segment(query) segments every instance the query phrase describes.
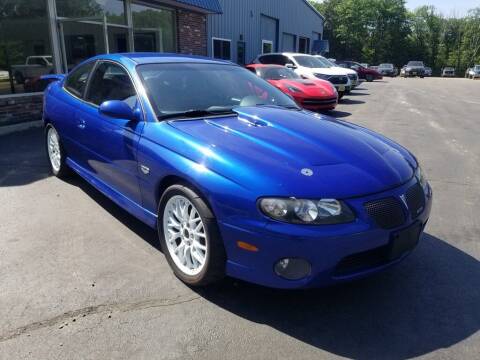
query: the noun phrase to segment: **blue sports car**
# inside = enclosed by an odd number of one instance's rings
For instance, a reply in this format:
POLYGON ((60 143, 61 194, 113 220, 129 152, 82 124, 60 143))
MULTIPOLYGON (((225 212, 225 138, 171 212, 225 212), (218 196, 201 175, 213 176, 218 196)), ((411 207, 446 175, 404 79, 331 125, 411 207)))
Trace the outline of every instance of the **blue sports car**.
POLYGON ((161 248, 176 276, 186 283, 198 286, 213 283, 226 275, 271 287, 284 288, 318 287, 366 276, 400 261, 414 249, 429 218, 432 199, 432 191, 415 157, 407 150, 389 139, 362 127, 301 109, 290 97, 240 66, 208 58, 170 54, 131 53, 97 56, 78 65, 67 75, 50 75, 46 77, 51 83, 45 93, 44 114, 46 146, 53 174, 62 178, 72 170, 130 213, 158 231, 161 248))

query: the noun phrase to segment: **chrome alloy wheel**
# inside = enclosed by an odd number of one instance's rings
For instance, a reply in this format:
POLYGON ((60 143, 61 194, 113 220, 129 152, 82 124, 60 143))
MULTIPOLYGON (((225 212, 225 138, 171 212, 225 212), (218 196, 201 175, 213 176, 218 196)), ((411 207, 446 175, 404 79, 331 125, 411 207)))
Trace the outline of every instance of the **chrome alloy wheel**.
POLYGON ((47 146, 49 159, 52 167, 55 172, 59 172, 61 167, 61 156, 60 143, 58 134, 54 128, 50 127, 47 133, 47 146))
POLYGON ((192 276, 198 275, 203 269, 205 265, 208 251, 207 244, 207 235, 204 224, 196 208, 186 197, 180 195, 176 195, 169 199, 164 209, 163 216, 163 232, 169 253, 175 264, 181 271, 187 275, 192 276))

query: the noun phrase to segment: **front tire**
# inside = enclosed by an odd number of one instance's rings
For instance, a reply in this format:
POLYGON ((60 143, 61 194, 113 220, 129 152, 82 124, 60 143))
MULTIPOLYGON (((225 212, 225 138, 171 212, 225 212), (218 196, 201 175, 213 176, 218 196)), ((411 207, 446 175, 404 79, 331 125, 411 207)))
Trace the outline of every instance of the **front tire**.
POLYGON ((47 125, 45 133, 45 141, 47 154, 49 161, 51 171, 53 175, 59 178, 63 178, 69 175, 70 171, 68 167, 65 162, 66 158, 66 154, 60 140, 59 134, 56 130, 52 125, 47 125))
POLYGON ((186 284, 193 286, 204 286, 220 281, 225 275, 226 254, 214 215, 203 199, 189 187, 180 184, 176 184, 169 187, 161 197, 159 205, 157 225, 161 248, 167 260, 175 275, 186 284))
POLYGON ((373 80, 373 76, 369 74, 367 74, 366 77, 366 81, 368 82, 372 82, 373 80))

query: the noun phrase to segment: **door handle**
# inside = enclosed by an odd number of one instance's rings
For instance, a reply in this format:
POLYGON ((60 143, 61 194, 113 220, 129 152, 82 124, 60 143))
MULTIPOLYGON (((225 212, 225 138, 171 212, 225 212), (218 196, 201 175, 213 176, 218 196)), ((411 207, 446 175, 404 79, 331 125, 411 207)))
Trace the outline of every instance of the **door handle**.
POLYGON ((78 119, 77 123, 77 127, 83 130, 84 128, 85 130, 86 124, 85 120, 81 119, 78 119))

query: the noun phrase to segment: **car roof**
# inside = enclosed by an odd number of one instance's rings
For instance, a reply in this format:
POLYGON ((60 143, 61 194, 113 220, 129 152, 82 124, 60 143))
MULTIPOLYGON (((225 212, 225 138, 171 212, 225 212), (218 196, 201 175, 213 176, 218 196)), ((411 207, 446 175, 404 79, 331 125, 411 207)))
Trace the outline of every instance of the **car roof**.
POLYGON ((128 60, 137 64, 164 63, 197 63, 220 64, 228 64, 232 65, 233 63, 229 61, 215 59, 201 56, 187 55, 172 53, 137 52, 135 53, 119 53, 98 55, 92 59, 101 60, 110 60, 117 61, 128 60))
POLYGON ((293 56, 314 56, 312 55, 303 53, 287 52, 277 52, 275 53, 268 53, 259 55, 259 57, 263 56, 276 55, 293 56))

